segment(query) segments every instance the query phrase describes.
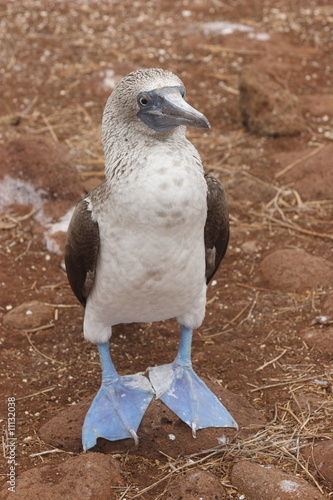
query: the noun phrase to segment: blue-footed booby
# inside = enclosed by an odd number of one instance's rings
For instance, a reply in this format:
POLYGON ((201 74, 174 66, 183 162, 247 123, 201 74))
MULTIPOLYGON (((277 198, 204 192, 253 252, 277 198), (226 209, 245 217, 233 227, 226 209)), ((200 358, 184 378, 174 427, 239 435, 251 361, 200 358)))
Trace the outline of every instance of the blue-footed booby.
POLYGON ((199 327, 204 319, 207 284, 216 271, 227 249, 229 230, 227 203, 223 187, 212 175, 204 173, 199 153, 185 135, 186 126, 207 129, 211 127, 206 117, 186 102, 184 84, 175 74, 163 69, 144 69, 132 72, 120 81, 106 103, 102 124, 102 139, 105 156, 105 181, 77 205, 68 229, 65 260, 69 282, 78 300, 85 306, 84 325, 84 338, 98 345, 102 371, 102 384, 86 416, 82 433, 84 451, 94 446, 99 436, 113 441, 131 437, 138 443, 137 431, 145 411, 154 396, 159 398, 191 428, 194 438, 198 429, 209 427, 237 427, 236 422, 220 402, 193 370, 191 362, 191 343, 193 330, 199 327), (180 341, 177 355, 173 363, 148 369, 148 378, 142 373, 123 376, 119 375, 111 359, 109 344, 113 325, 123 323, 160 321, 175 317, 180 325, 180 341))

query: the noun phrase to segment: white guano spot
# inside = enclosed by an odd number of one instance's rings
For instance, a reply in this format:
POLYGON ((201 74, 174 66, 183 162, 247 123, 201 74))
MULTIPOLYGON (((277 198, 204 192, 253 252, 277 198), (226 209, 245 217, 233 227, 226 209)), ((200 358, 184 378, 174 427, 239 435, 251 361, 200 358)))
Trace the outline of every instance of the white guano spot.
POLYGON ((229 441, 229 440, 225 435, 221 435, 223 436, 217 437, 218 444, 219 443, 221 445, 226 445, 229 441))
POLYGON ((54 223, 50 223, 46 225, 47 230, 44 235, 47 250, 52 253, 59 255, 61 255, 63 251, 60 246, 55 236, 58 233, 66 233, 67 231, 70 220, 74 211, 74 207, 73 207, 65 213, 58 221, 54 223))
POLYGON ((262 32, 254 33, 252 33, 252 32, 248 34, 248 38, 260 41, 266 41, 270 40, 270 35, 267 33, 262 32))
POLYGON ((299 487, 300 485, 297 483, 291 480, 282 480, 280 484, 280 489, 285 492, 291 492, 296 491, 299 487))
POLYGON ((205 35, 207 35, 212 33, 220 35, 229 35, 237 31, 245 32, 249 32, 253 31, 253 27, 237 23, 233 23, 224 21, 216 21, 212 22, 203 23, 201 26, 205 35))
POLYGON ((28 205, 32 205, 36 210, 41 208, 43 204, 43 195, 46 195, 46 191, 42 189, 37 189, 32 183, 19 179, 13 178, 6 174, 0 182, 0 210, 6 210, 11 204, 28 205))
POLYGON ((42 189, 37 189, 32 183, 18 179, 5 175, 0 182, 0 210, 5 212, 12 204, 27 205, 32 205, 34 210, 34 218, 44 226, 46 230, 44 234, 44 238, 47 249, 49 252, 61 255, 63 251, 53 234, 66 231, 71 217, 74 210, 74 206, 56 222, 52 224, 50 217, 45 215, 43 206, 47 199, 47 192, 42 189))

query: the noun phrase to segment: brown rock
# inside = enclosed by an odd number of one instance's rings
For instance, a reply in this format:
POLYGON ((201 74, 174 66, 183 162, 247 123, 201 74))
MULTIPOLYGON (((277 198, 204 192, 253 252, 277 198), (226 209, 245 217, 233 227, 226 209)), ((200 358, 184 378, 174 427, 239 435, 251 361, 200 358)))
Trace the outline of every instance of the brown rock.
POLYGON ((305 456, 309 461, 323 477, 333 485, 333 440, 328 440, 330 441, 325 441, 308 448, 304 452, 305 456))
MULTIPOLYGON (((97 453, 88 453, 83 455, 68 459, 64 463, 56 465, 49 465, 37 468, 31 469, 18 476, 14 498, 20 500, 34 500, 38 499, 49 500, 71 500, 75 499, 88 500, 95 498, 99 500, 115 500, 120 497, 112 487, 122 485, 123 481, 120 474, 120 468, 118 462, 110 456, 97 453)), ((5 500, 11 500, 13 493, 7 491, 7 488, 3 490, 4 496, 0 496, 5 500)))
POLYGON ((268 281, 271 287, 280 289, 287 292, 298 292, 310 289, 315 289, 319 286, 332 286, 333 282, 333 264, 321 257, 313 256, 302 249, 296 248, 292 249, 281 249, 271 253, 264 258, 261 264, 261 270, 264 276, 268 281))
POLYGON ((234 465, 231 476, 232 484, 238 488, 239 493, 244 494, 247 500, 324 500, 324 496, 314 487, 304 480, 298 477, 283 472, 274 467, 263 466, 256 463, 246 461, 242 461, 234 465))
POLYGON ((251 132, 261 135, 275 136, 296 135, 305 130, 305 125, 298 99, 295 95, 291 94, 288 89, 270 75, 259 70, 257 67, 251 65, 243 68, 240 79, 240 109, 243 119, 244 124, 248 127, 251 132))
POLYGON ((162 499, 165 500, 169 499, 176 500, 224 500, 226 497, 226 492, 216 476, 206 471, 197 470, 195 471, 189 471, 183 475, 179 475, 170 485, 167 492, 163 495, 162 499))
POLYGON ((333 354, 333 326, 319 326, 317 327, 313 327, 305 331, 302 336, 308 346, 312 347, 314 346, 323 352, 327 354, 333 354))
POLYGON ((52 307, 48 306, 41 302, 37 301, 30 301, 22 304, 14 308, 10 311, 4 316, 3 321, 4 325, 10 327, 18 329, 29 329, 36 328, 42 325, 50 323, 53 319, 54 315, 54 310, 52 307))
MULTIPOLYGON (((159 458, 159 450, 163 449, 164 453, 169 453, 173 456, 195 453, 227 442, 230 437, 235 436, 237 430, 221 428, 211 428, 199 430, 196 438, 192 438, 192 430, 159 400, 153 400, 146 412, 139 428, 138 433, 140 439, 139 448, 140 455, 152 458, 159 458)), ((41 427, 39 435, 44 441, 56 447, 76 452, 82 450, 81 434, 84 418, 92 401, 92 397, 62 411, 41 427)), ((210 388, 221 400, 228 409, 238 423, 241 436, 247 436, 258 431, 256 426, 265 424, 265 418, 247 402, 245 398, 235 395, 216 384, 206 381, 210 388)), ((138 453, 132 439, 128 439, 111 442, 104 439, 99 439, 94 449, 106 453, 122 452, 127 451, 138 453)))
POLYGON ((39 433, 42 440, 49 444, 56 443, 55 447, 69 451, 78 453, 82 451, 82 428, 85 416, 92 402, 93 397, 89 397, 77 404, 73 405, 58 413, 50 420, 41 426, 39 433))

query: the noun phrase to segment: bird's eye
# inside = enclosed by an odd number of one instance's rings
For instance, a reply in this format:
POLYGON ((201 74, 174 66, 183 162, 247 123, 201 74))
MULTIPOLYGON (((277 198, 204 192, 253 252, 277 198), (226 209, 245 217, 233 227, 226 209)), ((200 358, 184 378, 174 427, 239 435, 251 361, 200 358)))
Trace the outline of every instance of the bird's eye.
POLYGON ((148 104, 148 98, 144 96, 143 96, 139 98, 139 101, 140 105, 145 106, 148 104))

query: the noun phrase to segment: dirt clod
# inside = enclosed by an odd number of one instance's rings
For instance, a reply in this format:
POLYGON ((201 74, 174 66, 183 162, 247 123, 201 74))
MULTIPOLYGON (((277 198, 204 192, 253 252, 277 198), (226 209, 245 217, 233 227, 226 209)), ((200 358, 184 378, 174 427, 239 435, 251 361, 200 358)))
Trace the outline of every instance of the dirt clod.
POLYGON ((211 473, 198 470, 200 471, 191 471, 179 476, 174 480, 171 483, 167 491, 162 498, 164 500, 198 500, 202 499, 217 500, 222 500, 226 499, 226 491, 215 476, 211 473))
POLYGON ((264 258, 261 264, 261 270, 271 286, 286 291, 295 292, 308 289, 315 289, 320 286, 330 286, 333 282, 333 263, 316 255, 310 255, 304 250, 297 247, 292 249, 280 249, 271 253, 264 258))
POLYGON ((244 124, 248 127, 251 132, 261 135, 276 136, 290 136, 300 134, 305 128, 305 124, 297 97, 291 93, 285 86, 270 75, 261 71, 256 66, 247 66, 242 69, 239 86, 240 92, 240 108, 244 124))
POLYGON ((333 488, 333 440, 328 440, 314 445, 304 450, 304 456, 310 463, 330 484, 333 488))
MULTIPOLYGON (((88 500, 95 498, 101 500, 115 500, 119 497, 116 489, 124 483, 120 473, 119 463, 113 458, 106 455, 95 453, 88 453, 83 455, 71 458, 60 464, 56 465, 51 464, 28 470, 21 474, 17 484, 14 497, 20 500, 35 500, 38 498, 48 500, 71 500, 75 499, 88 500)), ((9 492, 5 495, 4 500, 9 500, 14 493, 9 492)))
POLYGON ((315 487, 304 480, 294 475, 287 474, 274 467, 267 466, 263 466, 259 464, 245 461, 242 461, 233 466, 231 477, 233 485, 237 487, 239 492, 244 494, 247 500, 284 500, 323 500, 324 498, 315 487))

